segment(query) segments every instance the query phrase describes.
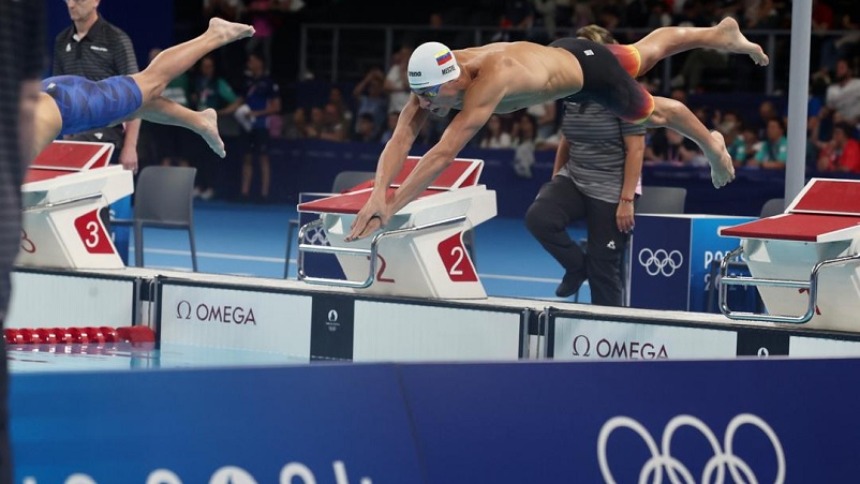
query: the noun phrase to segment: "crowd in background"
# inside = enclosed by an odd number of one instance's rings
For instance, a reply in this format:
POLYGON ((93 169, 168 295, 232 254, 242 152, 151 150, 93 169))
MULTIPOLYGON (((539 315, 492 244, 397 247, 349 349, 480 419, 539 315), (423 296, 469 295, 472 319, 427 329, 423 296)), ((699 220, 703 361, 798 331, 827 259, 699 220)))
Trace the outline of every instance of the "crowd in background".
MULTIPOLYGON (((289 86, 293 93, 313 76, 293 69, 277 69, 281 63, 296 63, 278 48, 282 29, 296 27, 285 20, 305 8, 301 0, 204 0, 204 14, 253 23, 258 33, 251 41, 222 50, 170 87, 175 100, 198 109, 212 106, 220 113, 222 136, 246 141, 241 197, 265 201, 267 197, 268 139, 277 138, 384 144, 390 137, 398 115, 410 95, 405 73, 410 51, 428 34, 404 35, 390 59, 376 59, 357 78, 331 84, 323 103, 285 94, 278 86, 289 86), (238 113, 262 75, 267 78, 263 104, 253 109, 253 129, 244 128, 238 113), (249 193, 250 178, 258 172, 264 179, 256 196, 249 193), (264 70, 252 74, 249 60, 255 56, 264 70)), ((710 26, 728 14, 736 18, 744 31, 790 28, 791 2, 774 0, 625 0, 597 1, 567 0, 472 1, 469 8, 456 5, 429 11, 427 23, 438 26, 497 25, 492 41, 525 40, 547 43, 564 30, 594 23, 613 31, 623 44, 637 39, 624 29, 639 28, 651 29, 669 25, 710 26)), ((860 109, 860 31, 853 1, 813 0, 813 31, 849 31, 843 35, 814 36, 812 45, 806 159, 809 170, 860 173, 860 145, 857 140, 860 109)), ((771 170, 783 170, 787 156, 785 92, 773 98, 762 95, 754 101, 758 108, 741 110, 689 101, 713 91, 739 91, 737 68, 759 73, 746 57, 732 60, 722 52, 697 50, 678 57, 668 87, 657 74, 639 79, 655 95, 667 95, 688 104, 707 127, 722 132, 736 166, 771 170)), ((494 116, 469 146, 475 148, 516 150, 514 167, 520 175, 528 178, 536 150, 556 150, 564 105, 562 101, 533 106, 514 113, 494 116)), ((647 134, 646 163, 666 163, 682 166, 707 166, 707 160, 695 144, 669 129, 652 129, 647 134)), ((201 157, 167 150, 181 151, 195 143, 181 141, 162 143, 161 153, 149 155, 151 162, 168 163, 201 157)), ((431 118, 419 136, 418 144, 435 144, 454 112, 447 118, 431 118)), ((460 31, 441 29, 432 37, 456 48, 471 45, 460 31)), ((199 192, 204 197, 213 197, 211 164, 203 160, 199 192)), ((787 44, 775 48, 787 50, 787 44)))

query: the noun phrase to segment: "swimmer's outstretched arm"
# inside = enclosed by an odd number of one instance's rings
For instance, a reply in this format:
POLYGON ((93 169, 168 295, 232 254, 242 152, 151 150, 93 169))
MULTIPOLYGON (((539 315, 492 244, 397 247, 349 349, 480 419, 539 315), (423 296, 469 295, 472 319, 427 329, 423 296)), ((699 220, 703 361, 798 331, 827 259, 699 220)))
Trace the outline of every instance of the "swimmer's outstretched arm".
MULTIPOLYGON (((353 223, 352 230, 346 240, 350 241, 368 236, 377 229, 387 224, 391 216, 418 197, 447 166, 451 163, 463 148, 480 130, 490 118, 503 95, 501 91, 497 93, 487 91, 480 93, 476 90, 474 95, 465 100, 463 108, 453 119, 444 132, 439 142, 429 150, 419 161, 416 167, 396 191, 390 200, 384 200, 382 207, 372 212, 367 204, 353 223)), ((378 200, 373 206, 378 206, 378 200)))
POLYGON ((422 128, 429 116, 428 112, 420 108, 417 96, 411 94, 409 100, 400 115, 392 137, 386 144, 380 156, 374 180, 374 187, 370 198, 358 214, 351 227, 351 231, 346 240, 350 241, 367 236, 383 225, 380 218, 385 209, 387 189, 392 181, 400 171, 409 152, 422 128))

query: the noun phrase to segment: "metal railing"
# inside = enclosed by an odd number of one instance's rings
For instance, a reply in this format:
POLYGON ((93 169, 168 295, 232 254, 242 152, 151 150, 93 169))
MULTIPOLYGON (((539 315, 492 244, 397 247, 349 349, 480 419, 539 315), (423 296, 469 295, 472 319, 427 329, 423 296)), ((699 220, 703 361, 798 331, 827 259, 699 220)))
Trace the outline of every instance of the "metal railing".
MULTIPOLYGON (((379 66, 387 70, 393 54, 405 40, 415 46, 426 40, 439 40, 456 49, 485 44, 496 40, 500 37, 523 39, 550 39, 544 29, 532 29, 527 31, 512 29, 503 29, 497 26, 438 27, 407 25, 351 24, 319 24, 301 25, 299 63, 301 79, 314 78, 331 82, 358 81, 371 66, 379 66)), ((787 88, 790 30, 750 30, 743 33, 752 41, 759 43, 772 61, 765 69, 762 90, 764 94, 773 95, 787 88)), ((618 29, 612 33, 623 43, 632 43, 650 33, 651 29, 631 29, 618 29)), ((671 57, 662 62, 660 74, 662 89, 668 90, 674 70, 671 57)), ((831 31, 811 34, 818 41, 857 33, 850 31, 831 31)), ((558 28, 556 36, 574 36, 575 28, 558 28)))

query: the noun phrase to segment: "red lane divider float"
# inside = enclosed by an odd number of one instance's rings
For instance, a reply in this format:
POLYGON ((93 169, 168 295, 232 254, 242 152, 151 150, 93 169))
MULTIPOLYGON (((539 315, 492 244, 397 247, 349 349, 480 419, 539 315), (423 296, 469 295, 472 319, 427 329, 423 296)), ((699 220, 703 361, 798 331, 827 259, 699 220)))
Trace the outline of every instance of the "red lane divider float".
POLYGON ((31 329, 27 328, 11 328, 3 330, 6 343, 10 345, 41 345, 45 344, 54 345, 89 344, 122 343, 129 343, 134 344, 155 342, 155 334, 151 328, 144 326, 114 327, 103 326, 99 327, 42 328, 31 329))

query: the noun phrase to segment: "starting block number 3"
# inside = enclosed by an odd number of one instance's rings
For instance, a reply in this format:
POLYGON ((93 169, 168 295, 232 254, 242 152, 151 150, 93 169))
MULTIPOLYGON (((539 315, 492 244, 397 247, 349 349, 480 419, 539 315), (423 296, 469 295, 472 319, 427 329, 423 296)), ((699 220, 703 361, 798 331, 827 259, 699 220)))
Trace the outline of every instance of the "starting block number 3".
POLYGON ((76 230, 87 252, 95 254, 110 254, 114 252, 113 248, 109 240, 105 229, 98 216, 98 211, 94 210, 75 219, 74 224, 76 230))

